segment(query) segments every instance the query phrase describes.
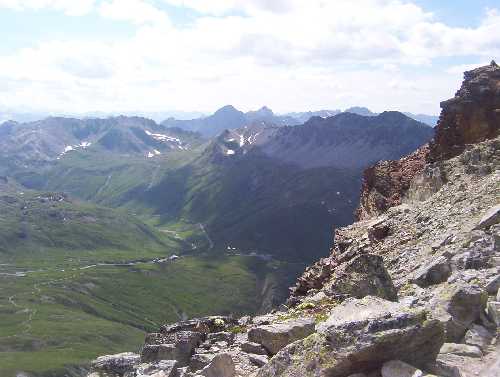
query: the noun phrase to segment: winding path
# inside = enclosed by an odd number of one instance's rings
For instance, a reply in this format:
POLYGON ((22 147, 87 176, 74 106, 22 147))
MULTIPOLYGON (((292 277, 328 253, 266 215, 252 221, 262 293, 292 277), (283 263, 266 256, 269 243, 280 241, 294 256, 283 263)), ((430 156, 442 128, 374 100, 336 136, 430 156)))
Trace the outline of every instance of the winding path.
POLYGON ((113 173, 112 173, 108 175, 105 182, 104 183, 98 190, 95 195, 96 197, 100 195, 109 184, 110 181, 113 175, 113 173))
POLYGON ((207 231, 206 230, 205 226, 201 223, 199 223, 199 227, 206 237, 209 243, 209 250, 213 249, 214 245, 214 244, 207 231))

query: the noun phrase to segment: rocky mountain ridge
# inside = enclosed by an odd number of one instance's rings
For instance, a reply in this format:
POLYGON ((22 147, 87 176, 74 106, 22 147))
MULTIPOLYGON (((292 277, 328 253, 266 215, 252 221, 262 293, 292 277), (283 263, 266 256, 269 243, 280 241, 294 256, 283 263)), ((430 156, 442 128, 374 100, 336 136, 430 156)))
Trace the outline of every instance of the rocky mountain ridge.
MULTIPOLYGON (((313 118, 320 118, 325 119, 333 117, 340 114, 353 114, 365 117, 375 117, 381 114, 375 113, 364 107, 352 107, 343 111, 339 110, 326 110, 302 112, 294 112, 281 115, 276 114, 266 106, 256 111, 249 111, 245 113, 236 109, 233 105, 228 105, 221 108, 211 115, 189 120, 180 120, 173 118, 169 118, 162 122, 162 125, 169 127, 177 127, 186 130, 199 132, 207 137, 213 137, 219 134, 225 130, 233 130, 256 123, 264 122, 277 127, 301 125, 308 122, 313 118)), ((405 113, 406 116, 415 120, 426 124, 433 127, 436 123, 437 117, 428 115, 420 114, 405 113)))
POLYGON ((158 333, 148 335, 140 354, 123 354, 101 357, 93 362, 90 376, 221 377, 247 376, 328 377, 366 376, 373 377, 439 376, 444 377, 497 376, 500 371, 500 350, 497 338, 500 321, 500 186, 500 139, 498 135, 500 124, 490 105, 500 99, 499 81, 496 64, 466 73, 462 89, 474 86, 478 76, 487 96, 468 98, 469 92, 461 90, 453 103, 464 100, 467 105, 455 107, 444 106, 434 143, 399 162, 378 164, 367 173, 358 214, 360 221, 335 232, 335 245, 330 255, 308 268, 293 287, 287 305, 267 315, 250 318, 210 317, 162 326, 158 333), (472 101, 475 116, 464 123, 472 101), (470 138, 450 135, 473 135, 470 138))
POLYGON ((95 118, 81 119, 54 117, 39 121, 27 123, 6 122, 0 129, 0 161, 5 161, 0 171, 29 169, 31 167, 37 168, 53 164, 66 155, 75 151, 83 151, 89 149, 129 156, 141 156, 145 158, 151 158, 167 152, 188 150, 199 144, 199 135, 178 129, 161 126, 146 118, 121 116, 116 118, 99 119, 95 118))

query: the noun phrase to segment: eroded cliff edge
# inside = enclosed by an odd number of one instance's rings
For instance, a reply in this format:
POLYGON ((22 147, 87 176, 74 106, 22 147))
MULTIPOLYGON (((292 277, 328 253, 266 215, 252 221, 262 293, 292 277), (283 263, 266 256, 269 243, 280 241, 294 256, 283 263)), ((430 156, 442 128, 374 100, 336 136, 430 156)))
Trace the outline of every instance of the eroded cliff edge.
MULTIPOLYGON (((423 200, 439 188, 442 181, 449 178, 440 175, 440 171, 435 169, 441 161, 445 161, 462 153, 471 145, 487 140, 497 138, 500 134, 500 68, 493 60, 490 65, 478 68, 464 73, 464 80, 461 87, 453 98, 441 103, 442 112, 435 130, 435 135, 432 141, 412 154, 400 160, 394 161, 382 161, 365 171, 359 207, 355 215, 358 220, 364 220, 381 214, 391 207, 412 199, 423 200), (408 193, 411 184, 419 190, 418 192, 408 193)), ((482 165, 487 169, 492 167, 482 165)))

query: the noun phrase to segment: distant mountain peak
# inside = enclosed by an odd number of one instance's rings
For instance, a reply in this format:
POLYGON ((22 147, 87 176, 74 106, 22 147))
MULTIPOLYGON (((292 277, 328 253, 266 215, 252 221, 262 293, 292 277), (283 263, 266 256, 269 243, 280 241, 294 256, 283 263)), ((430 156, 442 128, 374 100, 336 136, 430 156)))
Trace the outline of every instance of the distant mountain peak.
POLYGON ((241 113, 240 111, 233 106, 231 105, 226 105, 219 109, 213 114, 215 115, 219 114, 236 113, 241 113))
POLYGON ((353 107, 351 107, 345 110, 344 112, 348 113, 352 113, 364 116, 376 116, 377 114, 372 112, 371 110, 365 107, 357 106, 353 107))
POLYGON ((274 113, 269 107, 265 106, 264 106, 255 112, 258 113, 261 115, 268 116, 273 116, 274 114, 274 113))

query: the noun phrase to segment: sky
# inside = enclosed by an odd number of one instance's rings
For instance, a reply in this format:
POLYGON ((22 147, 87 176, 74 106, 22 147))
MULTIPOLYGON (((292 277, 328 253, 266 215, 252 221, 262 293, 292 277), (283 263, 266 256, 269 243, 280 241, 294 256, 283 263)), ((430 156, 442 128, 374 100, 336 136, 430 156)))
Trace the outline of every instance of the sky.
POLYGON ((500 58, 500 0, 494 0, 399 0, 0 0, 0 109, 19 112, 38 111, 57 113, 177 111, 198 111, 209 113, 229 103, 246 112, 267 105, 277 113, 366 106, 374 111, 397 110, 438 115, 440 102, 453 96, 462 81, 464 71, 500 58))

